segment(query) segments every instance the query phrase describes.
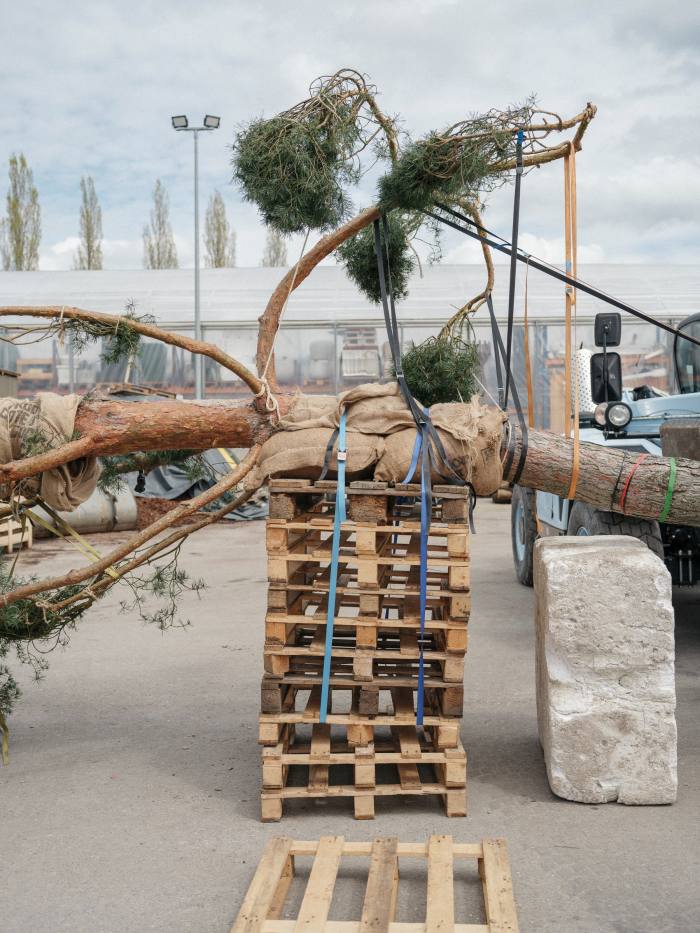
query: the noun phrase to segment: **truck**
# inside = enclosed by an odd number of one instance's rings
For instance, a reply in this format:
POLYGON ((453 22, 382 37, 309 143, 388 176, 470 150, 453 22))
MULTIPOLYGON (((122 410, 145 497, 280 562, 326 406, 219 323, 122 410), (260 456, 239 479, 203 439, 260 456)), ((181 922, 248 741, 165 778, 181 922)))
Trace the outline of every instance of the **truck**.
MULTIPOLYGON (((623 389, 620 354, 608 349, 620 345, 622 327, 619 313, 601 313, 595 317, 595 344, 603 350, 589 355, 591 364, 571 388, 578 393, 580 441, 620 448, 652 456, 681 456, 700 461, 700 346, 683 338, 683 333, 700 339, 700 313, 687 317, 679 326, 673 344, 674 394, 646 385, 623 389)), ((675 586, 693 586, 700 583, 700 529, 629 517, 617 512, 606 512, 579 501, 566 499, 550 493, 514 485, 511 503, 511 535, 514 566, 517 579, 525 586, 533 585, 533 557, 535 541, 542 536, 621 534, 639 538, 665 562, 675 586)))

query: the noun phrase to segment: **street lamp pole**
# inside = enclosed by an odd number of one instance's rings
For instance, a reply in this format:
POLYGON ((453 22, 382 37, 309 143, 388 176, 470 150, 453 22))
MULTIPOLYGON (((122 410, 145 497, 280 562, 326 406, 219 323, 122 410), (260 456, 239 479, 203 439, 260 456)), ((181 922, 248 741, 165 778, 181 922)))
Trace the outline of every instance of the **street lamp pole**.
MULTIPOLYGON (((200 247, 199 224, 199 174, 198 137, 200 132, 208 132, 219 128, 221 118, 210 115, 206 115, 201 126, 190 127, 187 116, 182 115, 171 117, 172 127, 177 131, 193 132, 194 142, 194 334, 196 340, 202 340, 202 332, 200 306, 200 247)), ((195 378, 195 399, 204 399, 205 389, 203 358, 200 354, 195 354, 194 360, 195 378)))
MULTIPOLYGON (((201 341, 202 333, 200 308, 199 227, 198 180, 198 140, 199 132, 197 128, 193 130, 194 143, 194 264, 195 268, 194 277, 194 322, 195 340, 201 341)), ((194 359, 195 379, 195 399, 203 399, 205 388, 204 382, 203 359, 202 354, 196 354, 194 359)))

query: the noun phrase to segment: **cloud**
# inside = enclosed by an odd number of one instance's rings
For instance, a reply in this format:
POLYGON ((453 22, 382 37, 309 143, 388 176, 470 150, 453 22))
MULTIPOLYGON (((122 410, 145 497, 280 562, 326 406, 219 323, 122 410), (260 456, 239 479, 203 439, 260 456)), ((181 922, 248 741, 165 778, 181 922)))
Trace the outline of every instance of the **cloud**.
MULTIPOLYGON (((78 233, 80 175, 92 174, 103 206, 103 223, 112 262, 141 265, 140 234, 149 214, 153 182, 160 177, 170 191, 172 219, 185 258, 192 239, 192 140, 187 134, 175 134, 169 125, 172 113, 220 113, 223 128, 200 140, 201 209, 215 187, 221 190, 238 236, 239 263, 258 265, 266 236, 255 211, 231 184, 230 146, 236 125, 256 115, 276 113, 303 98, 312 78, 348 65, 367 73, 381 91, 380 103, 388 113, 402 113, 405 127, 416 135, 448 124, 472 112, 519 101, 535 90, 545 108, 572 114, 590 99, 600 106, 578 158, 580 240, 608 261, 647 260, 652 236, 658 235, 655 256, 666 263, 695 255, 700 242, 691 222, 698 211, 700 128, 692 117, 700 91, 700 73, 695 52, 700 25, 692 4, 669 0, 661 7, 650 0, 621 0, 614 4, 560 5, 551 0, 530 0, 527 17, 507 15, 508 5, 476 6, 451 0, 398 0, 394 4, 358 0, 350 6, 326 4, 321 17, 316 0, 298 0, 294 6, 217 0, 149 0, 130 16, 117 0, 82 0, 67 6, 29 0, 3 9, 3 28, 14 39, 3 46, 0 167, 14 151, 24 151, 33 167, 43 209, 43 268, 70 262, 68 242, 78 233), (577 54, 561 37, 575 36, 577 54)), ((561 236, 561 165, 550 165, 528 175, 523 188, 523 228, 549 250, 561 236)), ((506 188, 489 197, 488 224, 508 233, 513 190, 506 188)), ((457 233, 445 235, 445 254, 469 255, 457 233)), ((354 199, 360 207, 374 195, 369 181, 354 199)))

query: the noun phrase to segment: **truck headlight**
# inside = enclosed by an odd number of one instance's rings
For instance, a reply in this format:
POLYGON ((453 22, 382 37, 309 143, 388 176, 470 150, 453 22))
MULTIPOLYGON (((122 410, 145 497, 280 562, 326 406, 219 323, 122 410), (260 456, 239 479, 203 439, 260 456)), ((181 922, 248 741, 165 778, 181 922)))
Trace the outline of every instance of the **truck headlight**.
POLYGON ((616 402, 608 406, 605 413, 605 418, 607 426, 616 430, 620 430, 625 427, 631 421, 632 415, 631 409, 626 403, 616 402))
POLYGON ((607 403, 601 403, 596 406, 593 414, 593 418, 596 424, 602 428, 606 425, 606 414, 608 406, 607 403))

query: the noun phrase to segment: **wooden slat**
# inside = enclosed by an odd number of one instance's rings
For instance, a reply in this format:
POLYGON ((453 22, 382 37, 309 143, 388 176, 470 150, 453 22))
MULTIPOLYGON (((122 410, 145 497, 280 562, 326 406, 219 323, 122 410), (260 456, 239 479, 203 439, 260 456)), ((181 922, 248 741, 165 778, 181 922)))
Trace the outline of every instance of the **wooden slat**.
POLYGON ((428 845, 428 869, 426 919, 426 933, 445 933, 454 930, 453 848, 452 836, 435 835, 430 837, 428 845))
POLYGON ((512 881, 506 843, 505 839, 484 839, 483 844, 482 878, 486 913, 490 933, 518 933, 519 929, 512 886, 512 881))
POLYGON ((275 837, 269 840, 247 892, 236 921, 231 929, 231 933, 261 933, 265 922, 274 903, 278 885, 281 879, 289 858, 293 842, 290 837, 275 837))
MULTIPOLYGON (((351 920, 349 921, 329 921, 323 928, 323 933, 361 933, 362 929, 360 922, 351 920)), ((422 922, 391 922, 388 928, 388 933, 426 933, 426 925, 422 922)), ((295 920, 270 920, 263 926, 263 933, 293 933, 295 920)), ((456 924, 453 928, 454 933, 489 933, 489 926, 481 924, 456 924)))
POLYGON ((395 836, 373 840, 371 859, 359 930, 363 933, 379 933, 383 930, 387 933, 394 918, 398 891, 398 861, 397 852, 398 840, 395 836))
MULTIPOLYGON (((397 842, 397 855, 402 858, 426 858, 428 853, 428 843, 397 842)), ((481 843, 453 843, 453 857, 459 859, 481 859, 483 855, 483 849, 481 843)), ((346 841, 344 844, 343 855, 347 857, 366 857, 372 855, 373 841, 346 841)), ((292 854, 296 856, 314 856, 320 843, 316 840, 294 840, 292 844, 292 854)))
POLYGON ((329 914, 337 875, 343 850, 344 840, 343 836, 325 836, 320 839, 315 858, 294 929, 295 933, 323 930, 329 914))

